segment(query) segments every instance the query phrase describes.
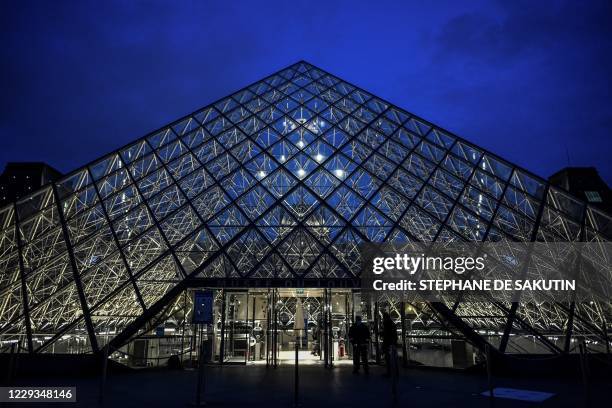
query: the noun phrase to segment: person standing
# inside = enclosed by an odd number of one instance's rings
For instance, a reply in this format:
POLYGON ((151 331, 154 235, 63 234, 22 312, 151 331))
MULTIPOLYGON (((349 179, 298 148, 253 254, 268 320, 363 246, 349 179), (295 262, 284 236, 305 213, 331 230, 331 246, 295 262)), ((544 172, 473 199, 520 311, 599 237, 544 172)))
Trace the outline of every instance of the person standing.
POLYGON ((369 370, 368 363, 368 354, 367 349, 370 336, 369 328, 362 322, 361 316, 356 316, 355 322, 349 329, 348 336, 353 348, 353 372, 358 373, 362 362, 363 364, 365 373, 368 374, 369 370))
POLYGON ((384 311, 383 316, 383 331, 382 336, 383 340, 382 345, 385 356, 386 368, 386 376, 391 376, 391 359, 394 357, 392 351, 392 347, 396 347, 398 338, 397 333, 397 325, 393 321, 388 313, 384 311))
POLYGON ((311 354, 315 356, 320 356, 320 335, 321 331, 319 326, 319 322, 313 327, 312 331, 313 339, 313 349, 311 354))

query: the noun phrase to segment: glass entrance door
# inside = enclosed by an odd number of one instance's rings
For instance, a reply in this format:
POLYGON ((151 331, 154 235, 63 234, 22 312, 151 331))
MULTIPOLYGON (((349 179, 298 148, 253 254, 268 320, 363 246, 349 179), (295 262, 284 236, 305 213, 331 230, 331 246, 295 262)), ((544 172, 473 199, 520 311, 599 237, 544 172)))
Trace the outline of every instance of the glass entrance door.
POLYGON ((352 317, 351 313, 352 305, 352 292, 349 290, 330 290, 329 301, 330 337, 330 350, 331 364, 344 362, 350 360, 348 348, 348 331, 352 322, 352 317))
POLYGON ((322 289, 292 289, 279 288, 272 289, 268 297, 268 306, 267 310, 268 322, 266 357, 267 365, 276 366, 280 364, 293 364, 295 360, 295 350, 296 342, 298 342, 300 363, 318 363, 322 358, 323 331, 322 327, 324 310, 322 289), (296 338, 294 327, 298 302, 299 298, 303 308, 304 324, 305 330, 296 338))
POLYGON ((277 340, 278 336, 278 309, 277 305, 278 299, 278 291, 276 288, 268 289, 267 297, 266 318, 267 316, 266 325, 266 367, 278 367, 278 352, 277 354, 278 342, 277 340))
POLYGON ((266 362, 266 356, 268 339, 267 333, 269 317, 268 316, 268 305, 269 301, 267 291, 255 290, 248 292, 248 300, 247 323, 249 331, 247 354, 246 358, 248 362, 258 363, 262 363, 266 362))
POLYGON ((222 363, 238 363, 245 364, 248 356, 251 328, 247 319, 249 306, 248 301, 248 292, 244 291, 243 292, 225 291, 224 298, 224 319, 221 332, 221 347, 223 355, 222 363))
POLYGON ((215 327, 215 348, 218 361, 224 364, 234 364, 259 363, 274 367, 280 364, 293 364, 295 360, 295 349, 297 341, 300 362, 309 363, 318 363, 330 367, 337 362, 345 361, 350 362, 351 352, 348 340, 348 329, 354 320, 354 302, 352 290, 319 289, 271 288, 265 289, 221 290, 215 304, 219 319, 215 327), (294 327, 299 298, 302 305, 305 328, 296 340, 294 327))

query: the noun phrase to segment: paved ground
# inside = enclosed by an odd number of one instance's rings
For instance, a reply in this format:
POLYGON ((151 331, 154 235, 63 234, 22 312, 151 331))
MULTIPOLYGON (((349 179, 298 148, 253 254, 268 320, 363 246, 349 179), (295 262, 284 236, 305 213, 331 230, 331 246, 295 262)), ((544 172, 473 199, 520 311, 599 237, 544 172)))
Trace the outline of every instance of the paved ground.
MULTIPOLYGON (((293 368, 288 366, 271 369, 259 366, 207 366, 206 399, 209 406, 230 407, 291 407, 293 400, 293 368)), ((383 368, 374 366, 369 375, 361 374, 353 375, 350 367, 344 366, 328 370, 318 366, 307 366, 300 369, 301 407, 378 407, 393 406, 390 381, 382 376, 383 368)), ((187 370, 163 371, 142 370, 133 373, 108 376, 104 405, 108 407, 178 407, 187 406, 195 400, 196 372, 187 370)), ((491 403, 488 398, 480 395, 486 388, 486 377, 461 373, 418 369, 402 370, 399 383, 398 407, 490 407, 491 403)), ((584 407, 584 390, 580 380, 512 379, 496 379, 494 386, 518 388, 556 393, 553 397, 541 404, 499 399, 494 400, 495 408, 512 407, 584 407)), ((97 407, 98 402, 100 379, 96 378, 63 379, 57 378, 42 378, 26 380, 16 380, 17 385, 53 385, 76 386, 78 403, 64 405, 72 407, 97 407)), ((603 402, 611 384, 600 382, 591 385, 593 406, 610 406, 603 402)), ((30 404, 21 403, 9 405, 25 407, 30 404)), ((59 407, 65 404, 53 403, 52 407, 59 407)), ((44 404, 33 404, 31 406, 40 407, 44 404)))

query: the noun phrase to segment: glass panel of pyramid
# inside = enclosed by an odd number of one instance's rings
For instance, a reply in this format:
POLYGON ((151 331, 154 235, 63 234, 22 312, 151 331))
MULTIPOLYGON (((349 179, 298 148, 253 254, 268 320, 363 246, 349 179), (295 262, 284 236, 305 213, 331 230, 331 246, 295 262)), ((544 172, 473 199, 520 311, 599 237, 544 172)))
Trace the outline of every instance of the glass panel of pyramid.
MULTIPOLYGON (((302 61, 278 72, 103 157, 61 179, 0 210, 0 333, 3 348, 20 338, 30 351, 46 351, 69 333, 86 333, 90 339, 83 352, 95 351, 115 338, 124 340, 155 316, 193 281, 202 286, 227 280, 288 280, 290 286, 308 286, 310 282, 358 282, 360 265, 359 244, 366 242, 449 241, 608 241, 612 230, 609 216, 552 186, 544 180, 447 131, 310 64, 302 61)), ((463 303, 451 309, 452 315, 475 330, 506 322, 509 314, 517 315, 516 330, 539 330, 555 324, 562 328, 569 312, 566 305, 522 305, 514 312, 509 305, 473 304, 463 303)), ((609 304, 578 306, 574 312, 582 314, 574 330, 591 333, 611 318, 609 304)))

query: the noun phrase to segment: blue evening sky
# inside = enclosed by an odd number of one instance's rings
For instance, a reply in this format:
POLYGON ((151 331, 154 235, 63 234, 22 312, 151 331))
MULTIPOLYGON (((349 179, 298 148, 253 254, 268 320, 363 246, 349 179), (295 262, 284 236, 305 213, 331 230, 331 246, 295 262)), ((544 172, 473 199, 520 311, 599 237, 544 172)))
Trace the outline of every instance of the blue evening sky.
POLYGON ((302 58, 443 127, 545 178, 569 162, 575 166, 596 166, 606 181, 612 185, 612 83, 612 1, 430 1, 426 2, 348 1, 83 1, 14 1, 4 1, 0 7, 0 169, 8 161, 46 161, 65 173, 302 58))

